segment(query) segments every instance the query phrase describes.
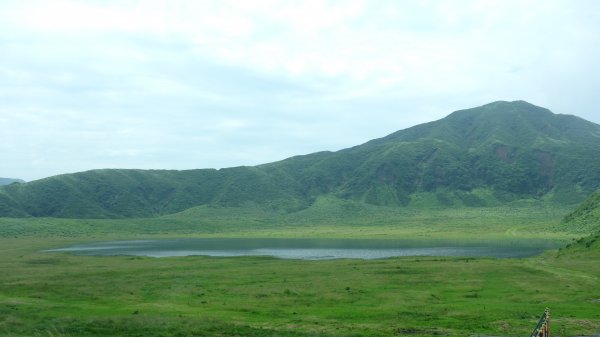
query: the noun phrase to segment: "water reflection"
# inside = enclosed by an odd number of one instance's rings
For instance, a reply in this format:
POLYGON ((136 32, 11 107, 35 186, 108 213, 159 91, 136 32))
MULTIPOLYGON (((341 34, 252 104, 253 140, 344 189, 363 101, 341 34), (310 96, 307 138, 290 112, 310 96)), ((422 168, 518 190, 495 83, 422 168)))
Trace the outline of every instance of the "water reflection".
POLYGON ((48 252, 69 252, 77 255, 98 256, 122 255, 158 257, 203 255, 224 257, 243 256, 270 256, 286 259, 298 259, 315 260, 349 258, 356 259, 377 259, 401 256, 452 256, 475 257, 516 258, 526 257, 538 254, 544 250, 559 247, 559 242, 541 240, 537 241, 528 240, 519 242, 458 244, 451 242, 433 242, 409 240, 349 239, 268 239, 246 238, 240 239, 206 238, 204 239, 174 239, 97 242, 50 250, 48 252))

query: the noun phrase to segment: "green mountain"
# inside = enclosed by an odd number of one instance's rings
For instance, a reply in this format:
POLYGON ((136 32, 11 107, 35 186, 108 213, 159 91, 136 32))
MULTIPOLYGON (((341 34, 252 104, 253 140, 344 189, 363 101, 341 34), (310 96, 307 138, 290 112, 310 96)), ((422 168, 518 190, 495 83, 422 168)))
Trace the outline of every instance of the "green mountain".
POLYGON ((600 230, 600 189, 584 201, 571 213, 566 216, 563 220, 563 225, 572 230, 578 230, 583 232, 598 231, 600 230))
POLYGON ((15 183, 24 183, 26 182, 20 179, 6 178, 0 178, 0 186, 7 185, 15 183))
POLYGON ((210 169, 178 171, 144 170, 98 170, 52 177, 28 183, 0 187, 0 216, 111 217, 143 217, 174 213, 197 205, 217 205, 236 206, 255 205, 285 212, 306 208, 319 197, 326 195, 378 205, 397 206, 434 206, 453 207, 493 205, 521 199, 532 199, 569 204, 580 202, 600 186, 600 126, 574 116, 554 114, 548 110, 523 101, 507 102, 501 101, 470 109, 457 111, 440 120, 415 126, 355 147, 335 152, 320 152, 253 167, 238 167, 216 170, 210 169))

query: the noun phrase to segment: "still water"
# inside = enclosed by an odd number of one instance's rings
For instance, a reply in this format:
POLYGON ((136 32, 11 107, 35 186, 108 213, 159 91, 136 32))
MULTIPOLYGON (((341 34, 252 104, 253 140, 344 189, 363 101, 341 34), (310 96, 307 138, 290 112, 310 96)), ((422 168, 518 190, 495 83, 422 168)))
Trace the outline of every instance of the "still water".
POLYGON ((195 238, 191 239, 171 239, 97 242, 71 246, 47 251, 52 252, 69 252, 77 255, 94 256, 126 255, 135 256, 163 257, 199 255, 224 257, 243 256, 271 256, 277 258, 315 260, 348 258, 355 259, 376 259, 406 256, 451 256, 474 257, 518 258, 536 255, 547 249, 557 248, 561 244, 550 241, 521 241, 499 244, 484 243, 476 244, 459 244, 448 242, 434 242, 379 239, 268 239, 246 238, 235 239, 223 238, 195 238))

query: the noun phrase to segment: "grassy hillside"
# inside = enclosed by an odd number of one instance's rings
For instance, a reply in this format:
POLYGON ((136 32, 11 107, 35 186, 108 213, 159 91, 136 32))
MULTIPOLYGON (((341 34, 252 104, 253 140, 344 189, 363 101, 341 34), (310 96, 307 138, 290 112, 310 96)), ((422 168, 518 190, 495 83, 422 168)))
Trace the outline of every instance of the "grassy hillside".
POLYGON ((560 249, 559 256, 585 256, 594 255, 600 258, 600 231, 573 241, 564 248, 560 249))
POLYGON ((323 152, 294 157, 278 162, 251 167, 179 171, 141 170, 98 170, 52 177, 24 184, 0 187, 0 216, 43 216, 89 218, 145 217, 176 213, 195 206, 206 205, 236 207, 257 205, 265 209, 287 213, 305 209, 320 197, 329 196, 380 206, 469 207, 495 206, 521 199, 535 199, 562 204, 576 204, 600 187, 600 126, 573 116, 556 115, 547 110, 522 101, 492 103, 481 107, 458 111, 441 120, 416 126, 358 146, 336 152, 323 152))
POLYGON ((583 202, 572 212, 563 219, 562 226, 571 231, 588 232, 598 230, 600 230, 600 190, 599 190, 583 202))
POLYGON ((510 102, 496 102, 477 108, 458 111, 441 120, 413 127, 370 142, 351 151, 367 151, 374 154, 362 168, 361 174, 355 175, 360 179, 351 186, 362 186, 363 191, 373 181, 378 181, 382 186, 394 187, 400 200, 402 192, 411 194, 417 191, 469 191, 479 187, 486 187, 494 190, 499 201, 528 196, 569 203, 580 201, 595 190, 600 183, 600 145, 600 126, 572 116, 556 115, 547 110, 522 101, 510 102))
POLYGON ((46 216, 83 218, 130 217, 151 216, 173 213, 198 205, 207 204, 237 206, 259 198, 263 204, 278 203, 278 206, 295 205, 300 198, 293 189, 281 189, 277 182, 281 184, 281 180, 276 180, 277 175, 268 175, 259 169, 250 167, 238 167, 222 170, 195 170, 179 171, 157 170, 98 170, 51 177, 26 184, 5 186, 0 192, 0 214, 4 216, 46 216))

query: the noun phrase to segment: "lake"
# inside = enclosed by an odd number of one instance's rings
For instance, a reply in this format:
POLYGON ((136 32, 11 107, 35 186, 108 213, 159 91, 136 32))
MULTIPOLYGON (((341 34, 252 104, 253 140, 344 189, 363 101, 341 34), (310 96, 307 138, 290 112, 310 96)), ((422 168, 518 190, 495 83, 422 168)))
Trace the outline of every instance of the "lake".
POLYGON ((185 239, 136 240, 96 242, 76 245, 45 251, 49 252, 67 252, 78 255, 91 256, 108 256, 121 255, 159 257, 190 256, 197 255, 221 257, 248 256, 269 256, 286 259, 320 260, 345 258, 354 259, 377 259, 395 257, 418 256, 488 257, 503 258, 520 258, 536 255, 545 250, 559 247, 560 243, 552 241, 538 240, 526 240, 504 243, 480 243, 460 244, 449 242, 433 242, 410 240, 372 239, 281 239, 241 238, 237 239, 225 238, 191 238, 185 239))

